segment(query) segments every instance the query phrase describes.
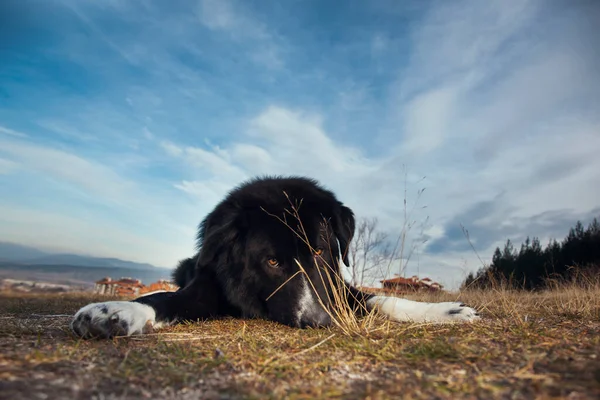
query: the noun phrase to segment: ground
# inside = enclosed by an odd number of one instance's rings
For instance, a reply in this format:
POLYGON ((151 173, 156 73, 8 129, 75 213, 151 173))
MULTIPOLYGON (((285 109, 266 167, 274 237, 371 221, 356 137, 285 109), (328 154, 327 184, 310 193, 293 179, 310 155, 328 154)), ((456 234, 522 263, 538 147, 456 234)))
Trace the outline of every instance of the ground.
POLYGON ((69 316, 86 303, 100 299, 88 294, 0 294, 0 399, 128 399, 141 398, 164 399, 194 399, 281 398, 300 399, 331 398, 524 399, 595 399, 600 397, 600 291, 597 287, 586 290, 574 289, 535 294, 499 291, 436 295, 434 300, 462 300, 480 309, 484 320, 475 324, 453 325, 433 325, 380 322, 353 333, 340 328, 299 330, 264 321, 228 319, 169 327, 149 335, 109 340, 78 340, 68 330, 69 316))

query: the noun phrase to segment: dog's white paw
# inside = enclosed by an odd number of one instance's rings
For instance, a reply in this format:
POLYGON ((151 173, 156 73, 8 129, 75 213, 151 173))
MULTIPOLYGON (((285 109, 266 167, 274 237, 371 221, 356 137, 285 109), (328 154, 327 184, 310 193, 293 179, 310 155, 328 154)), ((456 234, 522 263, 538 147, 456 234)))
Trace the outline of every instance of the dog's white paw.
POLYGON ((432 321, 441 322, 472 322, 481 318, 480 317, 476 310, 460 302, 444 302, 440 303, 428 303, 433 305, 428 312, 428 316, 432 321))
POLYGON ((143 333, 154 325, 156 313, 154 309, 147 305, 135 302, 121 301, 108 301, 110 302, 94 303, 90 304, 82 308, 75 314, 70 326, 74 333, 83 338, 110 338, 116 336, 127 336, 143 333))
POLYGON ((369 306, 378 308, 378 310, 391 319, 397 321, 426 322, 444 323, 453 322, 472 322, 480 318, 476 310, 459 302, 449 302, 431 303, 414 301, 400 298, 384 296, 375 296, 367 301, 369 306))

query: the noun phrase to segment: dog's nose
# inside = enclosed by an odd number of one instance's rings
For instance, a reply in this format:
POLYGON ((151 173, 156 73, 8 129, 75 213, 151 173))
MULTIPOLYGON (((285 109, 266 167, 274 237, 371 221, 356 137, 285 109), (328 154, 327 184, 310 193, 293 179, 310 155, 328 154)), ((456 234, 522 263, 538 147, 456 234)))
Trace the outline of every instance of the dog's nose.
POLYGON ((330 317, 328 313, 321 309, 317 312, 312 313, 303 315, 300 321, 301 328, 313 327, 314 328, 322 327, 326 327, 330 326, 332 322, 330 317))

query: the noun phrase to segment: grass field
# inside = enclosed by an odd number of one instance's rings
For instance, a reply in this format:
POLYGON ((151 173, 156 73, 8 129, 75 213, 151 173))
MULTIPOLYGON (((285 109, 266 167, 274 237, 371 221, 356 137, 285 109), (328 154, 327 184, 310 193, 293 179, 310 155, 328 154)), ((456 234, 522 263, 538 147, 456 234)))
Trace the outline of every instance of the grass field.
POLYGON ((99 299, 86 294, 48 295, 0 294, 0 399, 119 399, 142 398, 164 399, 271 398, 311 399, 316 398, 412 398, 549 399, 553 398, 600 399, 600 286, 586 288, 563 287, 553 291, 534 294, 499 290, 438 295, 433 300, 461 300, 480 309, 483 320, 477 324, 455 325, 424 325, 379 322, 376 328, 350 335, 339 329, 299 330, 260 320, 221 320, 169 327, 149 335, 109 340, 77 340, 68 330, 69 315, 88 302, 99 299))

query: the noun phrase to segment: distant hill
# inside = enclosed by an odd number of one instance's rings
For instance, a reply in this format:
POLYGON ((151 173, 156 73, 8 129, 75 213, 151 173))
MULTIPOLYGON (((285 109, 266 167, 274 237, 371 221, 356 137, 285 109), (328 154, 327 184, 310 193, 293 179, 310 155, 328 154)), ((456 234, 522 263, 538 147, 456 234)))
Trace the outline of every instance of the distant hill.
POLYGON ((160 279, 171 280, 171 270, 164 268, 142 269, 138 269, 107 267, 84 267, 69 265, 26 265, 10 262, 0 262, 0 278, 20 279, 24 280, 39 281, 91 288, 96 281, 108 276, 114 279, 118 279, 124 277, 130 277, 135 279, 139 279, 145 284, 150 284, 160 279))
POLYGON ((6 242, 0 242, 0 261, 7 262, 16 263, 29 266, 34 265, 43 265, 48 266, 53 265, 72 266, 94 268, 122 268, 132 270, 154 270, 162 268, 146 263, 140 263, 113 258, 108 258, 88 256, 72 254, 54 254, 24 245, 6 242))
POLYGON ((71 265, 83 267, 99 268, 104 267, 123 268, 141 270, 156 269, 157 267, 150 264, 126 261, 115 258, 107 258, 84 256, 72 254, 52 254, 22 261, 25 263, 31 265, 71 265))
POLYGON ((145 284, 149 284, 161 279, 171 280, 171 269, 157 267, 147 263, 140 263, 113 258, 108 258, 69 254, 54 254, 37 249, 33 247, 7 242, 0 242, 0 278, 21 279, 25 280, 40 281, 91 288, 96 281, 108 276, 114 279, 129 277, 140 280, 145 284))
POLYGON ((30 259, 41 257, 48 255, 49 254, 45 252, 32 247, 27 246, 13 243, 5 242, 0 242, 0 260, 10 261, 14 261, 30 259))

